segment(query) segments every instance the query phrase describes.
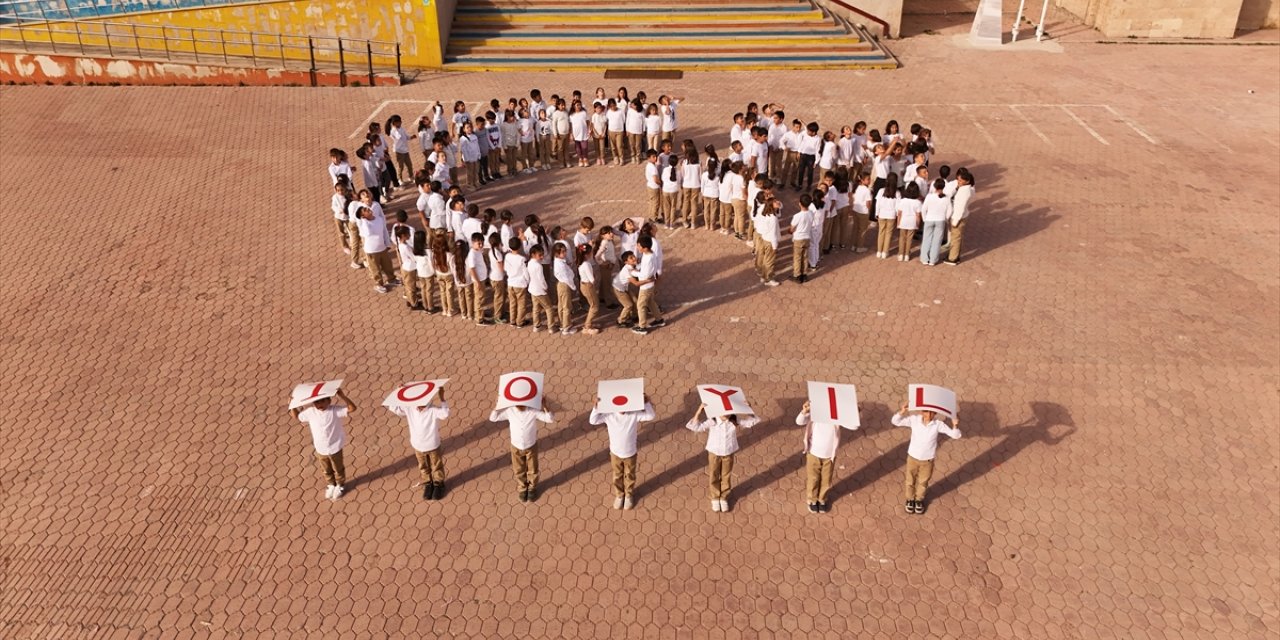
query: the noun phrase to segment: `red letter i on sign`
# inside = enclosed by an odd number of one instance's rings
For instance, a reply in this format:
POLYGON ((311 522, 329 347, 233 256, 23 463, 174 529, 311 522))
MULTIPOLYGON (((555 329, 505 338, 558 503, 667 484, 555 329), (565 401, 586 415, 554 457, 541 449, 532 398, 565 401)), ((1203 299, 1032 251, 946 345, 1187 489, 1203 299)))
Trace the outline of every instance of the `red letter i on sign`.
POLYGON ((323 387, 325 383, 321 382, 321 383, 316 384, 313 390, 308 398, 313 398, 317 396, 321 392, 323 387))
POLYGON ((834 387, 828 387, 828 396, 830 407, 831 418, 834 420, 839 420, 836 397, 836 391, 834 387))

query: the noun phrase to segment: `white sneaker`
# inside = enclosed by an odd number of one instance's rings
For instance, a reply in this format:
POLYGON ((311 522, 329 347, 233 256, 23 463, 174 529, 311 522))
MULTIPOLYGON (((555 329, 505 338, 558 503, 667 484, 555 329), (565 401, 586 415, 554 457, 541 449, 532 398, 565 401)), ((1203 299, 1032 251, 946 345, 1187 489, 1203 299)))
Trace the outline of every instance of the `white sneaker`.
POLYGON ((613 504, 613 509, 618 510, 622 509, 624 504, 624 497, 616 497, 613 504))
POLYGON ((351 250, 348 248, 343 248, 343 250, 344 254, 349 255, 351 254, 351 250))
POLYGON ((567 336, 575 334, 577 331, 577 329, 570 328, 566 328, 561 331, 561 335, 567 336))
POLYGON ((364 266, 358 262, 354 262, 350 263, 350 268, 356 270, 364 268, 364 266))
POLYGON ((773 287, 780 286, 778 282, 773 280, 769 280, 764 283, 766 287, 767 286, 773 287))
POLYGON ((721 512, 721 505, 720 501, 716 500, 711 500, 711 508, 713 512, 721 512))
POLYGON ((534 333, 537 333, 541 332, 541 328, 537 325, 534 325, 532 329, 534 333))
POLYGON ((334 485, 328 485, 325 492, 325 499, 333 499, 336 486, 334 485))
POLYGON ((728 500, 719 500, 720 507, 719 511, 726 512, 730 512, 728 500))
POLYGON ((623 501, 623 506, 621 507, 625 510, 629 510, 633 508, 634 504, 632 499, 630 496, 626 496, 623 501))
POLYGON ((332 498, 336 500, 336 499, 341 498, 345 490, 342 485, 335 485, 332 498))
POLYGON ((379 285, 374 288, 375 291, 381 294, 389 293, 390 289, 389 287, 383 285, 379 285))

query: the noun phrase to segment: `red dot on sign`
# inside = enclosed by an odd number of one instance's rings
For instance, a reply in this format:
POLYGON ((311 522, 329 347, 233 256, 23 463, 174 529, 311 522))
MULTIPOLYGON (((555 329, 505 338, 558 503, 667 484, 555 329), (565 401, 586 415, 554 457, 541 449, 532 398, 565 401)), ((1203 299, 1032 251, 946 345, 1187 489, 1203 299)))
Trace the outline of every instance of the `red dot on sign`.
POLYGON ((621 395, 615 396, 612 400, 613 404, 617 406, 621 406, 626 404, 628 400, 627 396, 621 395))

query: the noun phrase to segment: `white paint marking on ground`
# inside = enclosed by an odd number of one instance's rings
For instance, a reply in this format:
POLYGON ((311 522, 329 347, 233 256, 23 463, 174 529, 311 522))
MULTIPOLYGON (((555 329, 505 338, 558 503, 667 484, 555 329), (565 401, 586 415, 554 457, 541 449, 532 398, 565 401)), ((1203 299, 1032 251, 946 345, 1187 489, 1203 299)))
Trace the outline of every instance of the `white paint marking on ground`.
POLYGON ((1109 105, 1104 108, 1109 111, 1151 144, 1156 145, 1161 144, 1155 139, 1149 135, 1128 118, 1109 105))
POLYGON ((586 203, 578 206, 577 209, 579 210, 600 205, 608 204, 627 203, 638 203, 638 200, 632 199, 617 199, 613 200, 605 200, 586 203))
POLYGON ((1101 136, 1078 116, 1067 106, 1062 106, 1061 109, 1066 113, 1078 124, 1094 137, 1101 144, 1109 146, 1111 144, 1101 136))
POLYGON ((1043 133, 1019 110, 1017 106, 1013 105, 1010 105, 1010 110, 1014 112, 1043 142, 1052 146, 1053 144, 1049 138, 1043 133))
POLYGON ((998 147, 997 143, 993 137, 982 124, 974 117, 969 112, 965 105, 960 105, 960 109, 970 116, 971 120, 980 133, 985 137, 992 147, 998 147))
POLYGON ((382 110, 391 103, 431 104, 438 101, 432 100, 406 99, 390 99, 381 101, 347 138, 353 139, 361 135, 367 131, 368 123, 374 122, 382 110))

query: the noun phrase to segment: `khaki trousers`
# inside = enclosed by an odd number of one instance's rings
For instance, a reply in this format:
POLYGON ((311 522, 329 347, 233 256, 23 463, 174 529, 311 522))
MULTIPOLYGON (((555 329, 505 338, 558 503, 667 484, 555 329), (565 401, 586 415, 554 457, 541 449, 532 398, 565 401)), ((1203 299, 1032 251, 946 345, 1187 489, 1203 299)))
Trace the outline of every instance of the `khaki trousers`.
POLYGON ((772 180, 777 181, 781 176, 785 155, 785 151, 781 149, 769 149, 769 175, 772 180))
POLYGON ((732 199, 734 229, 735 233, 742 235, 746 233, 746 229, 748 218, 747 204, 745 200, 732 199))
POLYGON ((614 264, 607 262, 602 262, 597 264, 598 273, 597 282, 601 285, 596 288, 598 294, 597 298, 602 304, 606 303, 605 296, 605 287, 612 283, 614 272, 614 264))
POLYGON ((451 316, 455 311, 454 288, 454 282, 452 274, 437 275, 436 277, 438 282, 440 290, 441 305, 444 313, 451 316))
POLYGON ((341 486, 345 484, 346 476, 342 450, 330 455, 325 455, 317 454, 316 456, 325 477, 329 485, 334 485, 341 486))
POLYGON ((669 192, 663 191, 661 195, 661 208, 659 218, 668 224, 674 224, 678 208, 679 192, 669 192))
POLYGON ((538 154, 539 164, 542 169, 550 168, 551 164, 551 137, 538 137, 535 142, 538 154))
POLYGON ((415 451, 415 455, 423 483, 434 483, 439 484, 445 482, 445 474, 442 455, 439 448, 426 452, 415 451))
POLYGON ((339 235, 341 244, 344 249, 351 249, 351 244, 348 233, 348 222, 346 221, 334 218, 334 219, 339 235))
POLYGON ((823 229, 820 244, 826 249, 830 249, 833 245, 835 233, 835 228, 838 217, 830 217, 823 220, 823 229))
POLYGON ((892 247, 892 243, 894 231, 894 222, 893 218, 885 219, 882 218, 878 220, 877 247, 877 252, 883 254, 888 254, 892 247))
POLYGON ((505 146, 503 152, 507 170, 507 175, 511 176, 517 174, 517 164, 519 156, 519 146, 505 146))
POLYGON ((817 503, 825 505, 827 494, 832 484, 833 466, 833 460, 820 458, 811 454, 806 453, 806 499, 809 504, 817 503))
POLYGON ((639 317, 639 325, 643 327, 648 327, 651 323, 662 319, 661 311, 659 309, 656 300, 656 285, 649 288, 643 288, 639 290, 637 305, 639 317))
POLYGON ((899 229, 899 241, 898 245, 899 255, 910 256, 913 238, 916 231, 915 229, 899 229))
POLYGON ((521 157, 525 170, 532 170, 536 155, 535 142, 520 142, 521 157))
POLYGON ((800 161, 800 153, 797 151, 792 151, 786 150, 782 170, 782 179, 780 183, 774 182, 780 186, 784 186, 793 182, 793 177, 798 173, 800 161))
POLYGON ((927 488, 933 472, 934 460, 924 461, 918 460, 913 457, 908 456, 904 480, 904 500, 924 500, 927 488))
POLYGON ((625 132, 609 132, 610 145, 613 155, 613 161, 618 165, 623 165, 625 156, 624 151, 624 140, 626 136, 625 132))
POLYGON ((526 312, 528 300, 527 295, 527 288, 513 287, 508 287, 509 309, 509 318, 513 325, 518 327, 522 325, 526 318, 526 312))
POLYGON ((793 250, 793 276, 796 277, 807 274, 809 270, 808 256, 810 241, 806 239, 802 240, 797 239, 792 242, 793 250))
POLYGON ((853 213, 851 217, 852 219, 852 228, 851 235, 845 243, 854 248, 861 248, 863 243, 863 238, 870 224, 870 218, 868 214, 853 213))
POLYGON ((560 321, 560 325, 562 329, 568 329, 571 325, 571 319, 573 308, 574 289, 562 282, 557 282, 557 310, 560 321))
POLYGON ((552 156, 556 158, 564 167, 568 167, 568 157, 569 137, 566 135, 556 135, 552 137, 552 156))
POLYGON ((533 328, 538 329, 540 320, 540 312, 545 314, 546 324, 549 331, 556 331, 554 316, 554 312, 549 295, 534 295, 532 298, 532 312, 533 328))
POLYGON ((642 161, 641 149, 643 134, 627 134, 629 149, 633 158, 633 163, 638 163, 642 161))
POLYGON ((734 460, 734 455, 721 456, 708 452, 708 463, 709 491, 711 500, 726 500, 732 486, 731 477, 734 460))
POLYGON ((408 182, 412 182, 414 178, 414 170, 411 155, 410 153, 404 153, 396 152, 396 165, 399 172, 399 178, 402 183, 408 182))
POLYGON ((507 318, 507 284, 505 280, 503 281, 490 281, 493 293, 493 319, 495 323, 499 322, 500 318, 507 318))
POLYGON ((680 208, 683 215, 686 228, 692 228, 696 225, 699 206, 701 199, 700 189, 694 188, 686 188, 681 191, 682 197, 682 201, 680 208))
POLYGON ((351 254, 353 263, 362 264, 366 263, 366 257, 363 250, 363 244, 360 238, 358 225, 354 219, 347 222, 348 228, 348 241, 350 244, 351 254))
POLYGON ((480 186, 479 177, 479 164, 477 160, 476 162, 465 162, 464 164, 466 172, 468 187, 474 190, 480 186))
POLYGON ((606 148, 607 138, 604 136, 591 139, 596 150, 596 154, 597 162, 603 164, 606 159, 606 148))
POLYGON ((762 280, 767 282, 773 280, 775 274, 776 264, 776 250, 772 243, 768 242, 757 236, 756 243, 756 254, 757 270, 759 275, 762 280))
POLYGON ((718 198, 712 197, 708 197, 702 196, 702 213, 705 226, 708 230, 713 229, 719 215, 720 205, 718 198))
POLYGON ((948 261, 953 262, 958 261, 961 251, 961 246, 964 229, 967 218, 960 221, 959 225, 951 226, 950 231, 950 237, 949 241, 950 247, 948 255, 948 261))
POLYGON ((633 495, 636 484, 636 469, 637 455, 626 458, 622 458, 610 453, 612 476, 612 483, 615 497, 621 498, 627 496, 633 495))
MULTIPOLYGON (((474 281, 471 288, 472 317, 477 323, 485 319, 485 314, 484 310, 485 306, 486 291, 484 282, 480 281, 474 281)), ((495 307, 495 319, 496 317, 496 311, 497 307, 495 307)))
POLYGON ((371 278, 376 285, 385 286, 394 280, 394 274, 390 252, 385 250, 368 256, 368 266, 371 278))
POLYGON ((613 288, 613 292, 618 302, 622 307, 617 320, 617 324, 624 324, 631 321, 635 318, 636 309, 634 299, 629 290, 620 290, 613 288))
POLYGON ((429 276, 419 276, 418 279, 420 294, 420 299, 425 309, 429 310, 433 308, 435 300, 436 284, 436 278, 429 276))
POLYGON ((647 190, 648 195, 647 202, 647 220, 654 220, 658 218, 661 210, 661 189, 649 188, 647 190))
POLYGON ((421 303, 419 280, 416 270, 401 270, 401 279, 403 283, 403 297, 407 305, 413 307, 421 303))
POLYGON ((464 318, 471 318, 473 311, 474 299, 473 292, 474 290, 472 285, 457 286, 455 282, 455 288, 457 292, 458 300, 458 305, 460 312, 464 318))
POLYGON ((719 212, 718 228, 728 230, 730 226, 733 209, 732 203, 720 201, 719 212))
POLYGON ((588 307, 584 324, 584 329, 589 328, 595 328, 595 321, 600 303, 600 300, 594 284, 590 283, 583 283, 580 285, 583 298, 587 301, 588 307))
POLYGON ((522 492, 536 489, 539 473, 539 469, 536 443, 528 449, 522 450, 511 447, 511 455, 512 467, 518 486, 522 492))

